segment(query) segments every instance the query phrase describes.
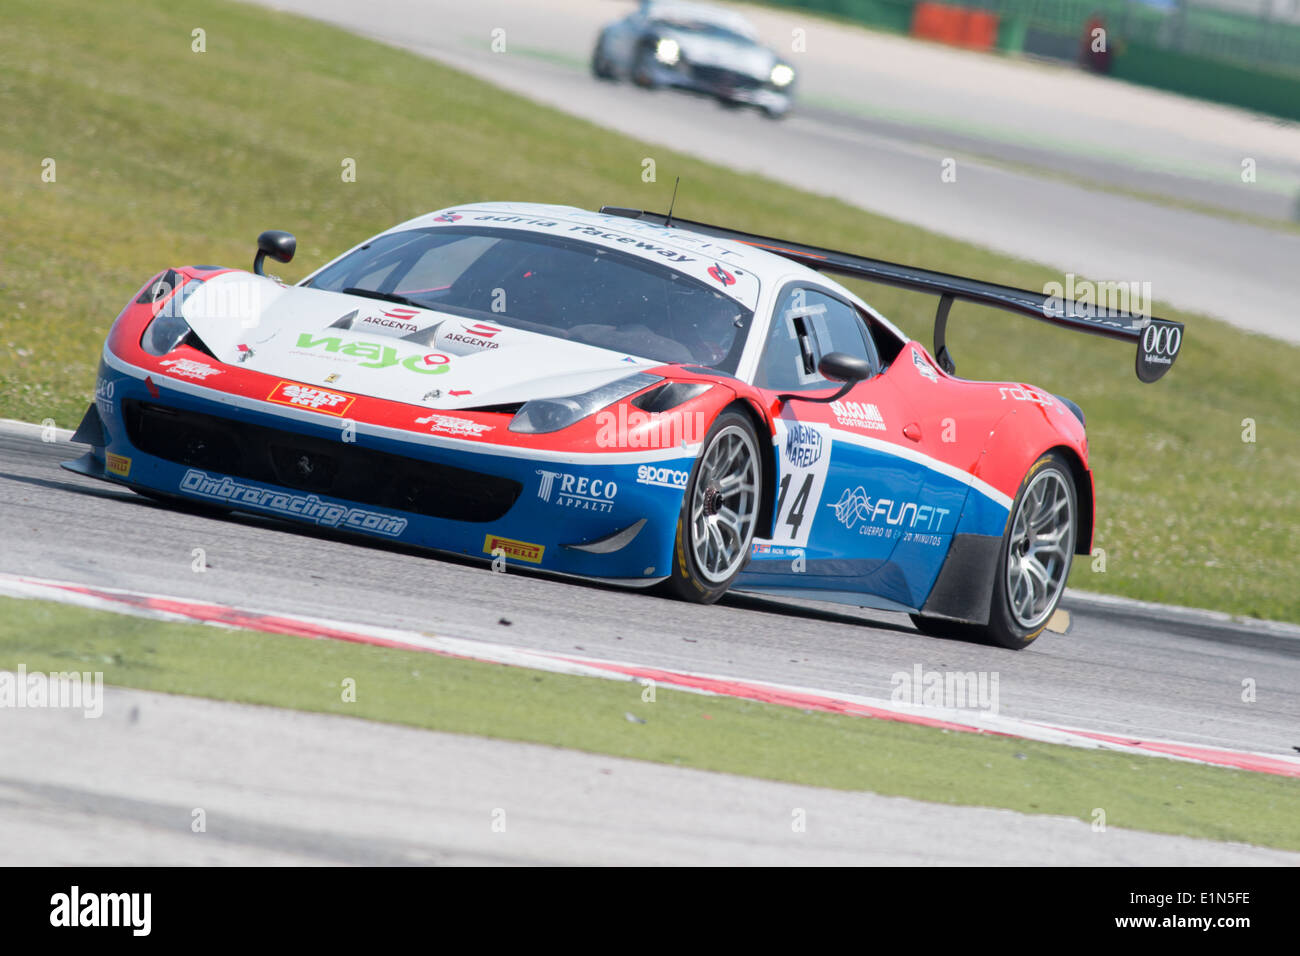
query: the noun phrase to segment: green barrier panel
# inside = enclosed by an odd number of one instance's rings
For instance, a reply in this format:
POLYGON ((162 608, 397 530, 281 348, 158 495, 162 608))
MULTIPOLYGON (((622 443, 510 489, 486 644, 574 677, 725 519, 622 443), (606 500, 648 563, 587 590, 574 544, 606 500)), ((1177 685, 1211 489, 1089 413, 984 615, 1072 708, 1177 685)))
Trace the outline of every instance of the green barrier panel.
POLYGON ((1111 75, 1115 78, 1300 121, 1300 76, 1264 71, 1166 50, 1145 43, 1127 42, 1120 47, 1112 61, 1111 75))
POLYGON ((773 6, 802 8, 858 22, 866 26, 904 34, 910 31, 913 10, 916 0, 761 0, 773 6))
POLYGON ((1017 16, 1013 17, 1003 17, 999 24, 999 31, 997 43, 997 48, 1005 53, 1018 54, 1023 50, 1030 22, 1029 18, 1024 16, 1017 16))
MULTIPOLYGON (((1129 0, 941 0, 956 5, 987 10, 998 15, 1002 23, 998 48, 1013 52, 1024 47, 1016 42, 1029 28, 1040 34, 1082 36, 1084 25, 1093 15, 1101 15, 1113 42, 1129 41, 1252 68, 1283 71, 1300 68, 1300 24, 1263 20, 1258 15, 1189 5, 1178 11, 1159 9, 1129 0)), ((908 34, 914 0, 757 0, 772 6, 806 9, 848 19, 878 29, 908 34)))

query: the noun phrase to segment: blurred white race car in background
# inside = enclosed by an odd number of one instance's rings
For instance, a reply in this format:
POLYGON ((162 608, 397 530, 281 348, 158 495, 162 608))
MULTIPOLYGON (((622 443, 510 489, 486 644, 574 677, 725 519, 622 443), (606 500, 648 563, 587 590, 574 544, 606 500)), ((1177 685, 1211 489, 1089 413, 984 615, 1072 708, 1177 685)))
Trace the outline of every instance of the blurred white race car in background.
POLYGON ((636 12, 604 28, 597 39, 591 65, 595 77, 611 80, 629 79, 645 88, 672 87, 713 97, 727 105, 754 106, 773 119, 782 116, 792 107, 796 71, 774 51, 759 42, 756 29, 743 16, 723 8, 688 2, 643 2, 636 12))

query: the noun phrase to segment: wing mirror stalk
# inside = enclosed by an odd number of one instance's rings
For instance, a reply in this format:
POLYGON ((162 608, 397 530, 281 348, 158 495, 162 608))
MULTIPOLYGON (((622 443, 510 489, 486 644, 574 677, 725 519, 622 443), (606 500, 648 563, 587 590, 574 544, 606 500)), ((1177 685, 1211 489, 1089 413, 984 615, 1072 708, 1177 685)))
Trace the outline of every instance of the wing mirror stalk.
POLYGON ((265 259, 268 255, 277 261, 283 263, 289 263, 293 258, 296 251, 296 238, 290 233, 277 230, 266 230, 259 235, 257 240, 258 250, 254 261, 253 272, 261 277, 265 275, 263 264, 265 259))
POLYGON ((781 403, 797 400, 815 403, 829 403, 839 400, 861 381, 870 378, 873 373, 872 365, 866 360, 841 352, 832 352, 824 355, 818 364, 818 372, 825 379, 843 383, 838 391, 827 397, 811 397, 805 394, 793 393, 783 393, 776 396, 781 403))

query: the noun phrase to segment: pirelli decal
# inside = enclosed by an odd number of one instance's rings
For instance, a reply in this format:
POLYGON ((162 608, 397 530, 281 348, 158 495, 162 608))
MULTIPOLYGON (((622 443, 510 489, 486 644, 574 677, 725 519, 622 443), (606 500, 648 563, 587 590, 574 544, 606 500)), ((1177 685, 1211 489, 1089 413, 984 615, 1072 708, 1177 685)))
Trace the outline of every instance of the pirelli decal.
POLYGON ((120 477, 128 477, 130 473, 132 465, 132 460, 130 457, 109 453, 107 453, 105 462, 106 470, 111 474, 120 477))
POLYGON ((545 546, 488 534, 485 538, 484 549, 485 554, 496 556, 498 550, 506 557, 533 564, 541 564, 545 546))

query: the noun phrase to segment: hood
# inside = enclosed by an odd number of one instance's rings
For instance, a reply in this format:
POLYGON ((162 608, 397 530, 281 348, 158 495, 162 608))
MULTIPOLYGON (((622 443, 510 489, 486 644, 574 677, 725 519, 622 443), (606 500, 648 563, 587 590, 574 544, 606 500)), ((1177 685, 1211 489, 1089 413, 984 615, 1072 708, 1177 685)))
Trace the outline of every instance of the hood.
POLYGON ((489 322, 357 296, 281 284, 263 277, 233 271, 211 278, 187 299, 181 311, 200 340, 224 363, 307 384, 431 408, 469 408, 577 394, 663 363, 489 322))
POLYGON ((776 61, 775 55, 770 51, 747 41, 710 36, 687 30, 664 27, 655 32, 662 37, 669 37, 677 42, 683 59, 693 65, 722 68, 741 73, 766 81, 776 61))

